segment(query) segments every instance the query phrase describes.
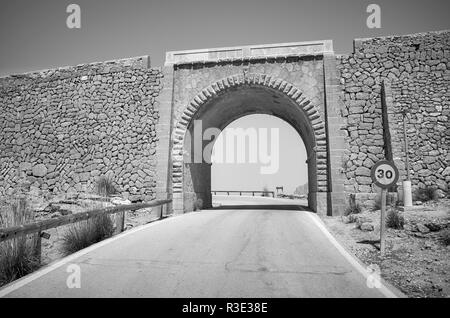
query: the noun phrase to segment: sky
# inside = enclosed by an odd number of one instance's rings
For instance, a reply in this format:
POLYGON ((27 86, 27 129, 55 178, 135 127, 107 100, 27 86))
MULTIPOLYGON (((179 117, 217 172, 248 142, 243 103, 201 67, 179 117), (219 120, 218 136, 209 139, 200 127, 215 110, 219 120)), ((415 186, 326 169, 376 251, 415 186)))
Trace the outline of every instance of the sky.
POLYGON ((163 66, 166 51, 228 46, 290 42, 332 39, 336 53, 351 53, 354 38, 449 29, 450 1, 446 0, 369 0, 169 0, 41 0, 35 1, 13 0, 1 0, 0 9, 0 76, 56 67, 150 54, 153 66, 163 66), (381 29, 369 29, 366 25, 366 8, 371 2, 381 6, 381 29), (68 29, 66 25, 66 7, 73 2, 81 7, 81 29, 68 29))
MULTIPOLYGON (((359 38, 450 29, 450 0, 369 0, 177 0, 70 0, 8 1, 2 0, 0 4, 0 76, 92 62, 146 55, 150 55, 152 66, 163 66, 166 51, 219 47, 332 39, 335 53, 351 53, 353 38, 359 38), (66 25, 66 7, 73 2, 81 7, 81 29, 69 29, 66 25), (369 29, 366 24, 367 15, 366 8, 371 2, 381 6, 381 29, 369 29)), ((237 124, 249 127, 263 124, 280 126, 280 135, 290 136, 291 146, 299 142, 290 133, 290 128, 273 119, 269 120, 254 119, 253 121, 245 120, 237 124)), ((239 173, 243 180, 254 179, 254 187, 262 187, 265 179, 252 178, 250 170, 237 167, 234 173, 239 173)), ((294 176, 301 176, 303 169, 290 162, 294 176)), ((289 157, 290 147, 286 146, 286 150, 280 146, 280 158, 289 157)), ((213 175, 230 176, 229 167, 222 171, 213 170, 213 175)), ((293 179, 278 180, 274 176, 271 186, 280 185, 293 179)), ((223 186, 232 186, 227 182, 236 178, 232 176, 223 186)), ((300 148, 298 156, 302 156, 300 148)))

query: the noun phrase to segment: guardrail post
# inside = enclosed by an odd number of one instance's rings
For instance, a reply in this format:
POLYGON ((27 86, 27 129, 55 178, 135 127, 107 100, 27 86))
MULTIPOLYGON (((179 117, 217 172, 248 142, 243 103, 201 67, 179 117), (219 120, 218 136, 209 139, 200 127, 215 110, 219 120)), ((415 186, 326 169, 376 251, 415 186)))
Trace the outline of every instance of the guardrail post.
POLYGON ((164 204, 160 205, 160 217, 159 218, 160 220, 163 219, 163 210, 164 204))
POLYGON ((116 226, 116 232, 117 234, 123 232, 125 227, 125 211, 117 213, 116 214, 114 217, 116 226))
MULTIPOLYGON (((41 239, 42 232, 38 231, 36 235, 35 233, 35 238, 34 255, 40 266, 41 260, 41 253, 42 247, 41 242, 42 244, 42 237, 41 239)), ((25 240, 28 238, 24 234, 25 240)))
POLYGON ((122 212, 121 221, 122 221, 121 224, 121 232, 124 231, 125 227, 125 221, 126 215, 126 211, 124 211, 122 212))

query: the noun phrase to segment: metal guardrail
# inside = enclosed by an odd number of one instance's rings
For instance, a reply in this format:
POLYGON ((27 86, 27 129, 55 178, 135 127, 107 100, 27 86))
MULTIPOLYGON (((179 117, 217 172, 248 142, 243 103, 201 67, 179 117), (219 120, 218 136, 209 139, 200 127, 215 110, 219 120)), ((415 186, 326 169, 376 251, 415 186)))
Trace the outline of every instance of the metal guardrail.
POLYGON ((274 191, 267 191, 249 190, 240 191, 232 190, 228 191, 222 190, 218 190, 220 191, 211 191, 211 193, 215 195, 218 193, 225 193, 228 195, 230 195, 230 193, 239 193, 240 197, 241 196, 246 193, 252 193, 252 196, 255 196, 255 193, 259 193, 263 195, 265 194, 269 194, 273 197, 275 197, 274 191))
POLYGON ((101 208, 79 213, 63 216, 57 218, 49 219, 23 225, 5 228, 0 228, 0 242, 9 240, 29 234, 37 234, 36 250, 35 253, 40 259, 41 245, 41 238, 45 236, 43 231, 54 228, 90 219, 104 215, 119 213, 123 213, 122 214, 118 221, 116 217, 116 231, 122 232, 124 230, 125 214, 126 211, 133 211, 145 208, 161 206, 160 207, 159 219, 162 219, 164 215, 164 205, 171 203, 171 199, 166 200, 157 200, 145 203, 130 204, 110 207, 101 208))
POLYGON ((63 216, 56 218, 45 220, 23 225, 6 228, 0 228, 0 242, 12 239, 19 236, 41 232, 45 230, 90 219, 96 217, 106 214, 112 214, 129 211, 137 210, 150 207, 161 206, 160 218, 163 218, 163 205, 167 204, 172 202, 171 198, 170 200, 157 200, 146 203, 142 203, 123 205, 112 207, 101 208, 79 213, 63 216))

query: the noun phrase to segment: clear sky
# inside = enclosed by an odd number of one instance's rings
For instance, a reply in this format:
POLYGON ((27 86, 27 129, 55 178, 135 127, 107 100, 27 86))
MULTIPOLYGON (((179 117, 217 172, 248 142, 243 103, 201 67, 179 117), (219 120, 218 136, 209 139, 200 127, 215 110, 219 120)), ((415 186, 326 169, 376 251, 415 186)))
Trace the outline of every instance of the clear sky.
MULTIPOLYGON (((450 1, 446 0, 244 0, 72 0, 3 1, 0 5, 0 76, 70 65, 150 54, 153 66, 163 66, 165 51, 215 47, 332 39, 336 53, 351 53, 354 38, 450 29, 450 1), (81 29, 67 29, 66 24, 66 8, 71 2, 81 6, 81 29), (366 25, 366 8, 371 2, 381 6, 381 29, 369 29, 366 25)), ((250 126, 265 125, 279 125, 281 136, 292 136, 286 139, 292 141, 291 146, 280 146, 280 158, 295 157, 290 152, 296 141, 287 127, 274 120, 244 120, 236 125, 250 126)), ((267 181, 253 177, 250 169, 238 168, 233 172, 223 167, 222 171, 213 170, 213 176, 222 175, 227 187, 230 180, 255 180, 254 184, 244 185, 260 187, 267 181)), ((303 168, 290 161, 292 175, 304 176, 303 168)), ((273 186, 291 182, 292 178, 278 179, 274 176, 272 180, 273 186)), ((299 158, 303 156, 301 148, 298 153, 299 158)))
POLYGON ((154 66, 163 65, 165 51, 213 47, 333 39, 336 53, 351 53, 353 38, 449 29, 450 0, 254 0, 62 0, 8 0, 2 0, 0 7, 0 76, 62 66, 150 54, 154 66), (371 2, 381 5, 382 29, 367 29, 366 24, 366 8, 371 2), (66 8, 71 2, 81 6, 81 29, 67 29, 66 24, 66 8))

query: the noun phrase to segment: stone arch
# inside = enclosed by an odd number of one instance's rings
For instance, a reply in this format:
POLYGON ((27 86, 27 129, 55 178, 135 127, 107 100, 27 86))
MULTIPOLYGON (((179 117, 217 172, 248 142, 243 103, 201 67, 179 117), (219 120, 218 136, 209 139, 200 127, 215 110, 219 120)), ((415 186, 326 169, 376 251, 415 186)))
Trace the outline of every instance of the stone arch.
MULTIPOLYGON (((328 190, 327 151, 327 138, 325 122, 319 108, 310 101, 299 88, 284 80, 269 75, 253 73, 249 74, 244 73, 227 77, 217 81, 202 90, 196 95, 190 101, 175 120, 172 138, 173 142, 172 153, 172 187, 174 199, 174 210, 179 213, 187 211, 184 205, 183 200, 184 146, 186 133, 201 108, 211 100, 224 94, 234 88, 247 87, 260 87, 270 89, 275 91, 289 99, 304 114, 310 127, 309 128, 313 133, 313 140, 308 140, 310 150, 308 153, 308 166, 313 165, 314 173, 314 185, 310 184, 309 202, 312 209, 317 211, 317 193, 322 193, 325 195, 328 190), (183 207, 181 212, 180 206, 183 207)), ((307 143, 298 128, 299 127, 293 127, 298 131, 307 147, 307 143)), ((224 125, 228 125, 232 120, 224 125)))

